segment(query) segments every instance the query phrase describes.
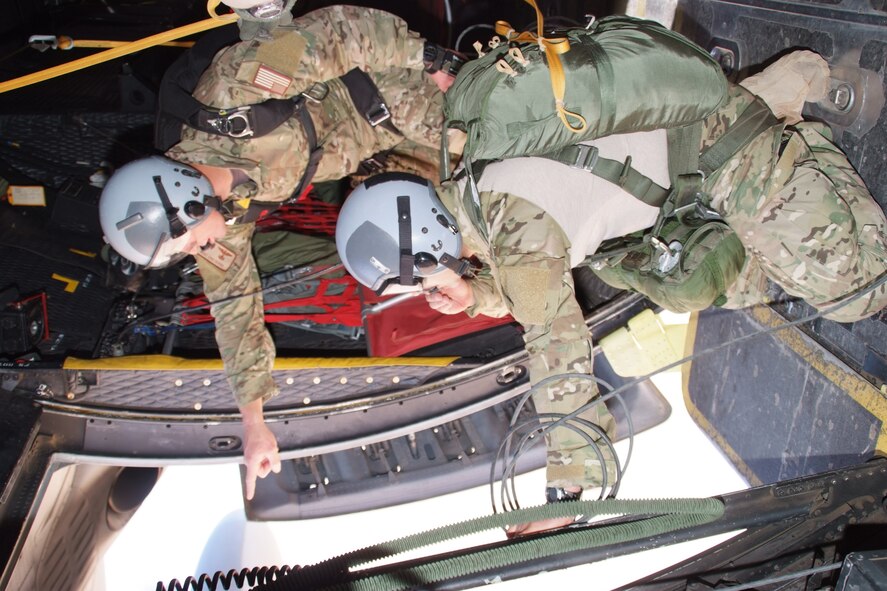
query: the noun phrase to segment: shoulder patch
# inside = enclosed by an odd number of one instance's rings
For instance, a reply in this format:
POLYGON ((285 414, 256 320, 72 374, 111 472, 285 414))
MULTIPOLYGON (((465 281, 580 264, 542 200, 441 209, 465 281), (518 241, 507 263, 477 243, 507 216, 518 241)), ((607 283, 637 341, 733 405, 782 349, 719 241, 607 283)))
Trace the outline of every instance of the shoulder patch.
POLYGON ((260 65, 251 83, 257 87, 279 95, 284 95, 292 82, 292 78, 274 70, 263 64, 264 65, 260 65))
POLYGON ((235 260, 236 254, 232 250, 217 242, 208 247, 197 254, 206 260, 225 273, 231 267, 235 260))
POLYGON ((511 312, 514 318, 523 325, 542 325, 546 322, 548 290, 550 283, 551 271, 547 269, 528 267, 508 267, 500 269, 504 293, 511 303, 511 312))

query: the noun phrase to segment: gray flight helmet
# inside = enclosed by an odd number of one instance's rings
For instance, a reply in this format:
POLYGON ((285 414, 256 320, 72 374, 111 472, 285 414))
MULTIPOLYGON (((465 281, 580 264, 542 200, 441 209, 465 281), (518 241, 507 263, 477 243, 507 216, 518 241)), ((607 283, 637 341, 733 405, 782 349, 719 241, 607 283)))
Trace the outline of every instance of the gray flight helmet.
POLYGON ((182 235, 191 227, 203 220, 209 208, 217 203, 211 182, 194 168, 161 156, 152 156, 130 162, 115 172, 104 187, 99 204, 100 221, 106 240, 117 253, 136 264, 151 268, 165 267, 175 261, 174 253, 162 248, 164 244, 182 235))
POLYGON ((403 173, 383 173, 367 180, 356 187, 346 200, 339 214, 336 229, 336 243, 339 255, 349 273, 362 284, 379 293, 393 283, 407 286, 419 284, 421 279, 449 268, 458 273, 464 272, 464 264, 459 259, 462 243, 461 235, 454 218, 439 199, 431 182, 414 175, 403 173))

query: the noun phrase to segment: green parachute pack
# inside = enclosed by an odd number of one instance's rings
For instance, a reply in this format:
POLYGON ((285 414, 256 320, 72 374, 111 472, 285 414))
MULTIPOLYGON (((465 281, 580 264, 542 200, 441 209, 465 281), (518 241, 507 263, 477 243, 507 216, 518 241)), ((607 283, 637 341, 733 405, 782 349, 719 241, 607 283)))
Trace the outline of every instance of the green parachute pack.
POLYGON ((702 309, 719 302, 726 288, 736 279, 745 257, 743 247, 731 229, 710 210, 701 189, 704 174, 712 172, 760 132, 777 122, 763 102, 742 115, 743 123, 724 136, 704 158, 701 167, 699 149, 703 119, 715 113, 727 99, 728 83, 718 64, 701 47, 656 22, 622 16, 608 17, 582 28, 558 31, 544 38, 542 16, 534 0, 526 0, 537 12, 537 33, 517 33, 505 22, 499 21, 488 52, 465 64, 446 96, 445 112, 446 126, 467 133, 463 159, 468 178, 464 201, 476 227, 485 234, 474 177, 486 162, 512 157, 531 156, 550 158, 615 183, 638 199, 662 209, 654 229, 610 244, 586 260, 598 276, 615 287, 639 291, 661 306, 677 312, 702 309), (613 134, 667 129, 671 187, 661 187, 631 167, 631 161, 618 162, 599 157, 595 148, 580 143, 613 134))

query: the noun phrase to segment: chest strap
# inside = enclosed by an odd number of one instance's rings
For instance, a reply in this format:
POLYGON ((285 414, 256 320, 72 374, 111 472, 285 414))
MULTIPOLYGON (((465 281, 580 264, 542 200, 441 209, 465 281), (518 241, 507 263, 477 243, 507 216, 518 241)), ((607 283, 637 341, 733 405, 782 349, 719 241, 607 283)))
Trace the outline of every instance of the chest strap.
POLYGON ((573 168, 583 170, 615 184, 641 201, 653 206, 658 207, 664 203, 669 193, 669 189, 662 187, 632 167, 630 156, 623 162, 599 156, 598 149, 594 146, 578 144, 565 147, 555 152, 541 157, 563 163, 573 168))
POLYGON ((391 120, 391 112, 389 107, 381 96, 377 87, 368 74, 358 68, 354 68, 339 78, 346 87, 356 109, 372 127, 382 127, 395 134, 402 135, 391 120))
MULTIPOLYGON (((762 100, 758 98, 744 110, 740 116, 717 141, 700 155, 698 149, 701 136, 701 129, 698 124, 669 131, 669 151, 671 172, 674 182, 678 176, 699 172, 706 176, 719 169, 735 154, 761 133, 779 122, 762 100)), ((659 185, 633 168, 630 156, 623 162, 600 157, 596 147, 580 144, 564 147, 553 153, 540 156, 590 173, 615 184, 644 203, 657 207, 663 206, 672 190, 659 185)))

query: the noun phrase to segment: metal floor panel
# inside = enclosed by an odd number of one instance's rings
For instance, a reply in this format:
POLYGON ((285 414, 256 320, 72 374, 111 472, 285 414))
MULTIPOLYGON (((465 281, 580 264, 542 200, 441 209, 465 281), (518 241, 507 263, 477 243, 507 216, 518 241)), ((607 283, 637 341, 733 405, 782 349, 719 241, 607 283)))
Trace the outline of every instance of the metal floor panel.
MULTIPOLYGON (((685 372, 685 401, 692 417, 722 449, 734 464, 753 484, 770 483, 852 465, 868 460, 877 451, 887 453, 887 396, 797 328, 789 327, 767 334, 761 334, 728 347, 718 349, 695 360, 685 372)), ((697 315, 690 334, 695 334, 694 353, 716 347, 723 343, 785 324, 785 320, 769 308, 761 306, 747 311, 708 310, 697 315)))

